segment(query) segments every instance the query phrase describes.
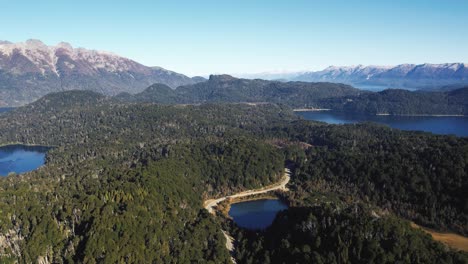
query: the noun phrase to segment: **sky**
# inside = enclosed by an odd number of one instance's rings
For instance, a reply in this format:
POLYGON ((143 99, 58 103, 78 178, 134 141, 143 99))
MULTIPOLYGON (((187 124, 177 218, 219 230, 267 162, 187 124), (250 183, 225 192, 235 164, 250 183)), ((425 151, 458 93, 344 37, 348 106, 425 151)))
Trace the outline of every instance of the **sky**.
POLYGON ((253 73, 275 71, 319 70, 331 65, 341 66, 362 64, 367 65, 395 65, 405 63, 423 63, 468 62, 468 0, 342 0, 286 0, 282 1, 270 0, 163 1, 156 0, 146 1, 68 0, 52 1, 0 0, 1 13, 0 20, 0 40, 22 42, 28 39, 39 39, 50 46, 62 41, 69 42, 75 47, 110 51, 149 66, 159 66, 192 76, 216 73, 253 73))

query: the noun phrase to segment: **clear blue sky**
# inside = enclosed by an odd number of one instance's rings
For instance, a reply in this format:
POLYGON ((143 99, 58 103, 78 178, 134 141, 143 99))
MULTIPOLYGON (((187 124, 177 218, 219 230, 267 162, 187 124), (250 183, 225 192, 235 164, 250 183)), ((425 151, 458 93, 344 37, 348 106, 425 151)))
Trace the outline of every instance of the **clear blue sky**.
POLYGON ((361 0, 335 1, 291 0, 277 1, 273 0, 193 1, 128 1, 80 0, 42 1, 0 0, 1 11, 0 22, 0 39, 16 42, 35 37, 52 46, 61 41, 69 42, 74 46, 111 51, 150 66, 160 66, 190 75, 216 73, 243 73, 276 70, 295 70, 320 69, 330 65, 352 65, 356 64, 389 65, 404 63, 415 63, 468 62, 468 0, 361 0))

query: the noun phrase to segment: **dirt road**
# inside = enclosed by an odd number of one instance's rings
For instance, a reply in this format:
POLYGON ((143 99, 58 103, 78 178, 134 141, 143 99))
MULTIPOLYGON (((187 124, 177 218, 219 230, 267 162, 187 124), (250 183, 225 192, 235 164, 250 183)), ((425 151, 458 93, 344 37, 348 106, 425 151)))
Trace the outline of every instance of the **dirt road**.
POLYGON ((245 197, 253 195, 265 193, 276 190, 282 190, 286 191, 288 190, 286 186, 290 180, 290 173, 291 173, 289 169, 285 168, 283 177, 282 177, 281 181, 272 185, 259 189, 250 190, 227 196, 215 199, 210 199, 205 201, 204 204, 204 208, 210 212, 210 213, 214 214, 214 207, 216 207, 219 203, 224 201, 227 199, 232 198, 236 198, 245 197))

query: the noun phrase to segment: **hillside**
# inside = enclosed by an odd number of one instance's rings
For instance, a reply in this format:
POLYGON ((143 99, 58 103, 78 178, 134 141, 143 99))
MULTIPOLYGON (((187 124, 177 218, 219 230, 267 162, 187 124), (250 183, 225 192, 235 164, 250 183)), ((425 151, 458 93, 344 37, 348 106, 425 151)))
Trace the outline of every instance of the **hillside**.
POLYGON ((165 85, 159 84, 152 85, 142 92, 134 95, 126 93, 120 94, 114 98, 123 102, 139 102, 169 104, 230 103, 248 102, 253 103, 270 103, 283 104, 293 108, 324 108, 342 112, 376 114, 407 115, 466 115, 468 111, 468 87, 451 91, 439 92, 410 91, 399 89, 390 89, 379 92, 370 92, 359 90, 347 85, 330 83, 284 82, 260 80, 239 79, 228 75, 212 75, 208 81, 179 87, 174 90, 165 85))
POLYGON ((261 103, 275 103, 288 105, 292 107, 312 107, 320 100, 326 98, 332 98, 346 96, 356 96, 364 92, 347 85, 340 84, 326 83, 288 82, 269 81, 257 79, 253 80, 235 78, 228 75, 211 75, 208 81, 202 82, 196 84, 181 86, 172 91, 167 87, 160 85, 154 85, 150 87, 143 92, 133 96, 126 94, 121 94, 115 98, 123 101, 138 102, 175 103, 189 104, 200 103, 236 103, 240 102, 261 103))
POLYGON ((321 101, 320 106, 324 108, 328 108, 337 111, 356 113, 379 114, 402 115, 468 115, 468 87, 446 92, 428 92, 416 91, 412 92, 407 90, 391 89, 375 93, 368 93, 357 96, 351 96, 347 97, 326 99, 321 101))
POLYGON ((38 40, 29 40, 23 43, 0 42, 0 107, 24 105, 35 100, 48 93, 70 90, 90 90, 102 93, 106 95, 115 95, 122 92, 137 93, 154 83, 162 83, 174 88, 181 85, 195 83, 203 79, 197 78, 192 79, 184 75, 158 67, 148 67, 134 61, 112 53, 78 48, 73 48, 69 43, 60 43, 55 46, 48 46, 38 40))

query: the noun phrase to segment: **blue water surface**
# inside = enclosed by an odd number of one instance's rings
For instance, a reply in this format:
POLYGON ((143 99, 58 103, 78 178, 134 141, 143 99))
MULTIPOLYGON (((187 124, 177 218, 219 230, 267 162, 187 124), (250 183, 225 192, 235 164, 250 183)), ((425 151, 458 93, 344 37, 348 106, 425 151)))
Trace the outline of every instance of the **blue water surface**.
POLYGON ((448 116, 435 117, 433 116, 383 116, 359 114, 340 113, 329 111, 312 111, 308 112, 298 112, 296 113, 308 120, 322 121, 331 124, 343 124, 365 122, 372 122, 385 124, 393 128, 404 130, 411 130, 431 132, 435 134, 442 134, 444 135, 451 134, 459 136, 468 136, 468 117, 448 116))
POLYGON ((6 112, 13 110, 15 108, 1 108, 0 106, 0 114, 6 112))
POLYGON ((233 219, 236 224, 241 227, 253 230, 259 230, 264 229, 271 225, 274 219, 279 211, 287 209, 288 207, 286 204, 279 200, 265 199, 259 200, 249 201, 232 204, 230 209, 229 214, 233 219))
POLYGON ((6 176, 12 172, 19 174, 31 171, 36 169, 41 166, 45 164, 45 158, 47 151, 51 148, 36 146, 10 145, 12 146, 8 146, 0 147, 0 176, 6 176))

